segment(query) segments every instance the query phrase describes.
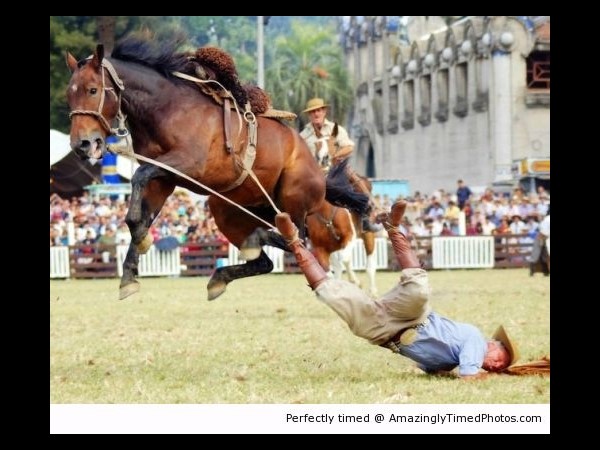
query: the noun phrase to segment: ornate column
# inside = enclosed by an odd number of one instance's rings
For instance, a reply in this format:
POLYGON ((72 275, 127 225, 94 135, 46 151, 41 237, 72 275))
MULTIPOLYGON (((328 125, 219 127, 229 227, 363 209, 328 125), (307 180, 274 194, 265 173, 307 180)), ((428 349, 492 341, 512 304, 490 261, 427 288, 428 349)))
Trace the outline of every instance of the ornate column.
POLYGON ((515 37, 510 31, 502 31, 496 37, 495 47, 492 53, 492 66, 493 78, 490 88, 490 94, 494 100, 491 104, 492 125, 491 129, 495 160, 494 175, 494 181, 497 182, 512 179, 511 171, 512 157, 512 80, 510 48, 514 41, 515 37))

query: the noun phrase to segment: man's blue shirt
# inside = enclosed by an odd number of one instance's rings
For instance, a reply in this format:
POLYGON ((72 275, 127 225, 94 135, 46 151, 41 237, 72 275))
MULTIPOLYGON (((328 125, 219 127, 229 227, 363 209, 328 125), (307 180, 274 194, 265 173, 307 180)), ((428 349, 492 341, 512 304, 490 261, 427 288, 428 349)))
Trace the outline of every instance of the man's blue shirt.
POLYGON ((429 323, 418 329, 417 340, 408 346, 400 345, 401 354, 415 361, 421 369, 427 372, 442 370, 448 371, 459 365, 459 375, 472 375, 477 374, 482 365, 485 356, 487 352, 487 341, 476 327, 470 324, 459 323, 443 317, 433 311, 428 317, 429 323))

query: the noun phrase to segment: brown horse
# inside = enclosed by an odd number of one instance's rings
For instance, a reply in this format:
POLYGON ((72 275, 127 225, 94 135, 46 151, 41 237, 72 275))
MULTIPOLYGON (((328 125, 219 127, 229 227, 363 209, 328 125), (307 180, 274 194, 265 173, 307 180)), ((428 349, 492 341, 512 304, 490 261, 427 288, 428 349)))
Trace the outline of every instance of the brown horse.
MULTIPOLYGON (((224 292, 228 283, 236 279, 270 272, 274 265, 260 246, 267 235, 276 233, 262 229, 264 221, 272 225, 276 213, 263 190, 280 210, 288 212, 297 226, 302 230, 306 215, 316 210, 330 189, 305 143, 296 131, 277 120, 246 114, 228 113, 228 104, 200 91, 195 83, 172 76, 174 72, 197 75, 200 62, 187 53, 176 53, 181 41, 158 42, 130 37, 117 44, 109 60, 104 58, 103 46, 99 45, 91 57, 78 62, 71 54, 67 54, 67 63, 72 72, 67 91, 68 104, 71 110, 71 148, 83 158, 101 158, 107 150, 107 136, 126 134, 122 118, 126 115, 136 153, 182 172, 183 177, 157 165, 144 163, 137 170, 131 180, 132 190, 126 219, 132 238, 123 267, 123 274, 120 285, 120 299, 139 291, 139 284, 136 279, 139 256, 147 251, 152 242, 148 229, 158 215, 166 199, 178 185, 202 195, 210 194, 206 188, 223 194, 232 201, 247 208, 255 217, 243 213, 238 207, 215 195, 210 195, 208 202, 218 227, 231 243, 242 250, 251 247, 255 250, 244 254, 245 264, 220 268, 214 272, 208 284, 208 297, 213 300, 224 292), (251 168, 253 175, 244 178, 246 155, 255 151, 255 158, 251 168), (250 124, 254 119, 257 124, 257 139, 254 146, 250 124), (114 119, 121 119, 119 129, 111 128, 114 119), (201 182, 206 189, 191 182, 188 178, 201 182)), ((211 61, 206 72, 217 73, 217 78, 225 88, 216 91, 217 97, 226 97, 231 104, 238 104, 242 111, 248 99, 238 80, 232 60, 229 65, 221 52, 221 61, 211 61)), ((365 206, 354 196, 345 200, 358 209, 365 206)))
POLYGON ((352 251, 356 236, 355 228, 350 211, 344 208, 335 206, 325 200, 317 210, 307 215, 306 220, 306 227, 313 254, 324 269, 332 272, 334 277, 340 278, 344 267, 350 281, 358 285, 360 283, 352 267, 352 251))

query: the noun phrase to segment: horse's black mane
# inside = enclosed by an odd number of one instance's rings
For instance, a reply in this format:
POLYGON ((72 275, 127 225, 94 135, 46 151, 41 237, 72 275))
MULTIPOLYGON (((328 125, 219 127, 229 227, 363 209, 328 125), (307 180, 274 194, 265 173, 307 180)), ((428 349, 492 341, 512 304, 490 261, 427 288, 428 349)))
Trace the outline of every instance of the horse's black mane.
MULTIPOLYGON (((213 71, 217 80, 227 89, 231 92, 242 107, 248 102, 248 95, 239 80, 233 59, 221 49, 202 48, 197 50, 195 54, 190 52, 182 52, 178 50, 186 43, 187 39, 182 35, 175 35, 169 38, 159 40, 147 37, 135 35, 129 35, 118 42, 115 46, 111 55, 114 59, 142 64, 155 70, 173 82, 180 83, 190 83, 182 79, 173 76, 172 71, 178 71, 193 76, 198 76, 195 70, 198 65, 206 66, 213 71)), ((266 105, 259 113, 267 109, 266 105)))
POLYGON ((138 63, 149 67, 157 71, 169 79, 180 80, 172 75, 172 71, 185 71, 188 61, 188 54, 178 51, 186 40, 183 36, 175 36, 171 38, 159 41, 154 39, 144 38, 133 35, 130 35, 117 42, 111 54, 112 58, 119 60, 138 63))

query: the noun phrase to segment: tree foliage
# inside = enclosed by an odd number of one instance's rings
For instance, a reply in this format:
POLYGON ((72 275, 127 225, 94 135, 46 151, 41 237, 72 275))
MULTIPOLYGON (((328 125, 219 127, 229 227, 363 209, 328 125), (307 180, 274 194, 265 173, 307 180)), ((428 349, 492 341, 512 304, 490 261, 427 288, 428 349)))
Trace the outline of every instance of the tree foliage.
POLYGON ((257 52, 256 39, 256 16, 181 16, 181 24, 190 37, 191 47, 215 46, 221 48, 231 54, 234 59, 240 78, 243 82, 251 82, 256 83, 257 66, 256 57, 257 52))
MULTIPOLYGON (((314 97, 322 97, 331 107, 330 118, 340 121, 344 120, 351 101, 351 89, 348 75, 343 62, 343 52, 337 41, 334 25, 326 27, 292 21, 290 35, 275 38, 273 60, 266 72, 266 87, 271 94, 276 108, 289 110, 298 113, 305 108, 307 100, 314 97)), ((300 127, 306 121, 306 117, 300 116, 300 127)))
MULTIPOLYGON (((69 127, 68 110, 65 93, 70 73, 64 61, 67 50, 79 59, 90 55, 99 41, 110 48, 113 42, 130 33, 140 30, 149 30, 158 36, 169 34, 176 30, 185 32, 189 38, 189 49, 210 45, 221 47, 233 56, 241 81, 257 83, 257 16, 50 16, 50 127, 66 132, 69 127)), ((343 62, 343 53, 337 42, 334 17, 328 16, 271 16, 269 22, 265 27, 264 61, 266 76, 266 87, 271 96, 274 107, 300 113, 309 97, 322 96, 332 105, 332 112, 336 120, 343 120, 351 97, 351 91, 343 62)))
POLYGON ((69 127, 68 108, 66 102, 66 95, 65 91, 70 74, 65 62, 66 51, 69 51, 78 57, 89 55, 95 43, 93 34, 95 30, 94 16, 50 16, 50 127, 63 131, 67 131, 69 127))

